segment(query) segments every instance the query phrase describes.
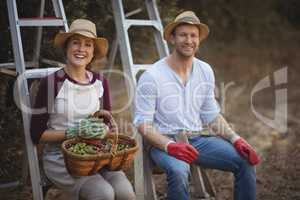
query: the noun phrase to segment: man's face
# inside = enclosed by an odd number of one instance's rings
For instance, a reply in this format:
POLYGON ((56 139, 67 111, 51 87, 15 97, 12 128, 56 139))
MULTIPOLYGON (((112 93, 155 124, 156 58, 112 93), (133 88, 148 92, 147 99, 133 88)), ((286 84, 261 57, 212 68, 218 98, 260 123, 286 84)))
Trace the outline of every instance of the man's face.
POLYGON ((184 24, 176 27, 173 34, 171 36, 170 41, 175 47, 175 51, 180 55, 184 57, 193 57, 198 49, 199 45, 199 29, 194 25, 184 24))

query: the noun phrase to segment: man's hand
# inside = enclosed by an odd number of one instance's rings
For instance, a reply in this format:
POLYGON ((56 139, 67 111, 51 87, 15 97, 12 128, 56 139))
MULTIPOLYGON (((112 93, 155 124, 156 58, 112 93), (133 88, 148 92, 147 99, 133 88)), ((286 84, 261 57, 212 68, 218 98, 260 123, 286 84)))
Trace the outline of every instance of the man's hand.
POLYGON ((260 158, 259 157, 255 151, 243 138, 238 138, 233 144, 235 148, 241 156, 242 156, 249 161, 248 162, 252 165, 256 165, 260 162, 260 158))
POLYGON ((178 159, 184 161, 189 164, 190 164, 197 158, 199 154, 197 150, 191 145, 186 143, 178 142, 172 142, 174 143, 169 143, 167 146, 167 153, 172 156, 173 156, 178 159))

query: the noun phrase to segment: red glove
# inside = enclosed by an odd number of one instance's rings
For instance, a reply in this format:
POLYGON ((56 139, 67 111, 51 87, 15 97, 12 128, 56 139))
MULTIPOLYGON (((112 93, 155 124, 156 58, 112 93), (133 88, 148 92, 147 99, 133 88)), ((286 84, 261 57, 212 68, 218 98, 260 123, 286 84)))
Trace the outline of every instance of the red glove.
POLYGON ((255 151, 243 138, 240 138, 233 143, 233 144, 235 148, 241 156, 242 156, 247 159, 250 164, 252 165, 256 165, 260 162, 260 158, 259 157, 255 151))
POLYGON ((167 146, 167 153, 172 156, 173 156, 178 159, 184 161, 189 164, 190 164, 197 158, 199 154, 197 150, 191 145, 186 143, 179 142, 169 143, 167 146))

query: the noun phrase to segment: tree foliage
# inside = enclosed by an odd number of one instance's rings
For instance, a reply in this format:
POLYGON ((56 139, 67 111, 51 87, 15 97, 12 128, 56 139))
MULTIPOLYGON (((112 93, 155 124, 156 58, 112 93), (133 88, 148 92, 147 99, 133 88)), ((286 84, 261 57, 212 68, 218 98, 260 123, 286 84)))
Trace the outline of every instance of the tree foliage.
MULTIPOLYGON (((214 40, 220 40, 224 42, 229 42, 238 38, 245 38, 251 41, 258 42, 265 41, 269 42, 275 40, 279 37, 284 37, 287 29, 292 30, 297 30, 300 26, 300 5, 299 1, 295 0, 286 1, 282 0, 268 0, 264 1, 256 0, 251 1, 227 0, 212 0, 208 1, 204 0, 195 1, 189 0, 178 0, 174 1, 158 0, 160 14, 164 25, 172 20, 174 16, 181 11, 189 9, 195 11, 202 21, 209 25, 214 40)), ((114 21, 111 3, 110 1, 98 0, 91 1, 83 0, 63 0, 66 13, 69 23, 76 18, 86 18, 94 21, 97 25, 98 34, 107 38, 112 41, 115 35, 114 21)), ((6 1, 0 1, 0 35, 1 33, 0 60, 1 63, 13 60, 13 55, 9 29, 7 12, 6 1)), ((39 0, 22 1, 18 0, 19 15, 25 17, 33 17, 38 15, 39 11, 39 0)), ((44 32, 44 35, 42 56, 51 57, 49 58, 57 57, 57 52, 53 50, 52 45, 54 35, 58 29, 51 29, 44 32)), ((26 59, 32 58, 32 49, 35 31, 32 29, 26 29, 22 33, 26 59)), ((131 11, 140 7, 144 7, 141 0, 123 0, 125 12, 131 11)), ((46 1, 46 9, 45 16, 53 16, 51 1, 46 1)), ((133 17, 137 17, 148 18, 144 8, 142 12, 133 17)))

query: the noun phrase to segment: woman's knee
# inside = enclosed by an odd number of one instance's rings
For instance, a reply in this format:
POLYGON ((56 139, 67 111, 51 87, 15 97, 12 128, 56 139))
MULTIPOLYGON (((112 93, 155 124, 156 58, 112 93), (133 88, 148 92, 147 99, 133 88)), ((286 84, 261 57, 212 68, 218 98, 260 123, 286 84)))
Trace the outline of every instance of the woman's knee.
POLYGON ((136 198, 134 191, 133 192, 132 188, 126 188, 125 187, 121 188, 115 189, 115 192, 116 200, 135 200, 136 198))
POLYGON ((114 191, 112 187, 108 187, 110 188, 107 188, 100 193, 99 196, 101 200, 103 199, 104 200, 113 200, 115 199, 115 195, 114 191))
POLYGON ((86 200, 114 200, 115 198, 115 193, 113 187, 101 178, 102 179, 96 180, 96 179, 88 181, 84 184, 80 190, 80 197, 81 197, 86 200))
POLYGON ((116 199, 117 200, 134 200, 136 199, 134 191, 132 186, 130 182, 127 178, 123 171, 116 171, 114 172, 108 172, 104 174, 104 176, 108 181, 111 185, 113 187, 116 199))
POLYGON ((113 190, 112 188, 110 189, 106 188, 105 190, 94 190, 89 193, 89 194, 83 196, 85 197, 82 197, 86 200, 113 200, 115 199, 115 195, 113 190))

